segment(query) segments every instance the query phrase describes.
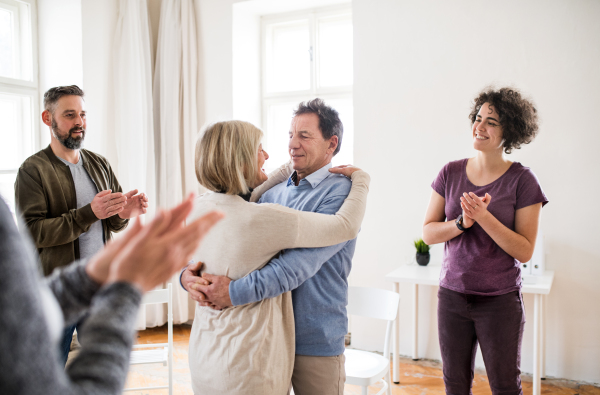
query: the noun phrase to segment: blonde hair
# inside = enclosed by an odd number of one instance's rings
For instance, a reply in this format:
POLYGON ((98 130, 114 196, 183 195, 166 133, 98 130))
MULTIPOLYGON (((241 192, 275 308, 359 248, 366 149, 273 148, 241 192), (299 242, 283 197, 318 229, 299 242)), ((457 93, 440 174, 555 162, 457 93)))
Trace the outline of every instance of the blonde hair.
POLYGON ((253 182, 258 173, 258 151, 263 135, 262 131, 250 123, 242 121, 227 121, 213 124, 207 127, 203 134, 197 141, 195 151, 195 169, 197 178, 200 184, 211 191, 222 192, 230 195, 245 194, 250 192, 248 184, 253 182))

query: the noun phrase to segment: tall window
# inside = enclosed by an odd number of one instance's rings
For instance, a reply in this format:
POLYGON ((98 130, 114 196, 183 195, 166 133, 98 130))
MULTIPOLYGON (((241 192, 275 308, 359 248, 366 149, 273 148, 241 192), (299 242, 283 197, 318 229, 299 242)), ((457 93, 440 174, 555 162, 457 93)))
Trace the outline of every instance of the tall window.
POLYGON ((271 158, 267 163, 271 169, 288 160, 287 147, 290 124, 294 110, 300 102, 319 97, 339 112, 344 126, 344 133, 341 150, 333 159, 334 164, 347 164, 353 162, 353 101, 352 97, 353 77, 353 35, 351 8, 330 8, 321 10, 264 17, 262 23, 263 60, 262 67, 262 94, 263 126, 266 133, 265 146, 271 158))
POLYGON ((0 194, 6 201, 14 213, 14 184, 17 171, 21 163, 34 152, 37 145, 37 112, 38 106, 37 67, 34 34, 36 30, 34 25, 35 19, 34 1, 0 0, 0 119, 2 123, 0 127, 0 194))

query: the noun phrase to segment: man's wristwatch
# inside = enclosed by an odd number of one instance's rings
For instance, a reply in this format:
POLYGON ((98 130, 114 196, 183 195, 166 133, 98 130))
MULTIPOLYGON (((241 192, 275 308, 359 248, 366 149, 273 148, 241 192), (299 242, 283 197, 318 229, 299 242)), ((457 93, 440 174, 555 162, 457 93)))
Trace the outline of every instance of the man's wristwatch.
POLYGON ((458 229, 464 232, 468 230, 470 228, 467 228, 463 227, 463 216, 464 215, 460 214, 455 221, 455 223, 458 229))

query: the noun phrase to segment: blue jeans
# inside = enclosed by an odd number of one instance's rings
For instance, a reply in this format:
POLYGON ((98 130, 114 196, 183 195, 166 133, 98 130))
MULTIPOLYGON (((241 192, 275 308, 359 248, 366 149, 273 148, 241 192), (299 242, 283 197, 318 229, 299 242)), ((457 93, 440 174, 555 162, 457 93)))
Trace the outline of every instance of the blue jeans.
POLYGON ((440 287, 438 293, 438 331, 443 367, 443 376, 447 395, 457 395, 472 394, 471 390, 474 374, 475 355, 479 344, 481 349, 492 394, 497 395, 522 395, 520 372, 521 345, 525 321, 525 313, 521 293, 516 291, 496 296, 485 296, 464 294, 440 287))
POLYGON ((66 362, 67 362, 73 335, 76 328, 79 336, 80 332, 80 328, 83 323, 83 319, 77 323, 71 326, 65 327, 60 345, 60 355, 62 363, 66 366, 66 362))

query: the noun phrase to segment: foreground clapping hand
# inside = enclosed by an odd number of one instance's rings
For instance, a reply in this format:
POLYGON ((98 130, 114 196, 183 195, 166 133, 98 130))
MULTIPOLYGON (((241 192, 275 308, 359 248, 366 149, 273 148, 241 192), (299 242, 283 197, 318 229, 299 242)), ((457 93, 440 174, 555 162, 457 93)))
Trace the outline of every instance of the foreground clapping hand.
POLYGON ((150 290, 167 280, 176 272, 186 265, 193 253, 200 244, 203 238, 214 225, 223 218, 223 214, 218 212, 211 212, 186 225, 184 221, 190 213, 193 207, 193 195, 191 195, 178 206, 169 210, 159 211, 154 219, 148 225, 142 225, 138 219, 125 235, 119 239, 107 244, 107 247, 94 256, 87 265, 86 271, 91 278, 100 284, 105 284, 122 281, 131 283, 143 292, 150 290))

